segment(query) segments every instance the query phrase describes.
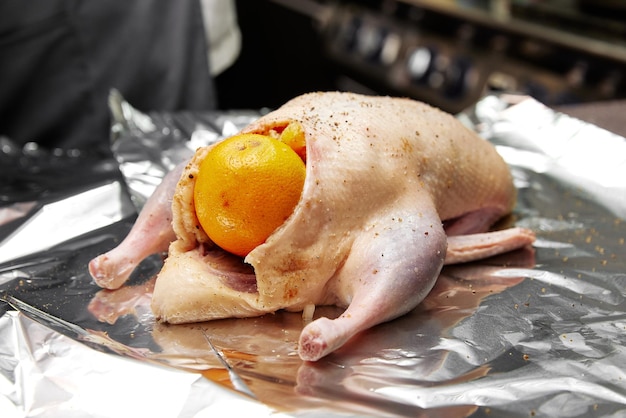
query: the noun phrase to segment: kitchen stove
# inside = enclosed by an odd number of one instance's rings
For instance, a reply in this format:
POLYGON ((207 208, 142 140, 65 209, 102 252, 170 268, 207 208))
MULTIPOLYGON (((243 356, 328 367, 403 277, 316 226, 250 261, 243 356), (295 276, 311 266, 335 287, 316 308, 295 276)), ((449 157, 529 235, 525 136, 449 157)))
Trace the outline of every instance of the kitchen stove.
POLYGON ((520 1, 370 0, 359 1, 339 0, 272 0, 274 4, 311 17, 326 56, 338 69, 337 86, 350 90, 371 90, 377 93, 409 96, 436 105, 450 112, 457 112, 469 106, 490 90, 507 91, 528 94, 549 105, 558 105, 621 98, 626 97, 626 6, 620 6, 622 2, 571 0, 520 1))

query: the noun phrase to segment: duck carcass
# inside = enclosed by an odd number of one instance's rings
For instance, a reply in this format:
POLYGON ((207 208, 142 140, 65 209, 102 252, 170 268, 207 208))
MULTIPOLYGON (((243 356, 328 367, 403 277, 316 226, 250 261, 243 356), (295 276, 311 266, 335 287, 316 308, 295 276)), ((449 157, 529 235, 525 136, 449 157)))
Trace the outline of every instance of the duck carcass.
POLYGON ((90 270, 96 281, 104 287, 120 287, 138 261, 153 252, 169 248, 169 254, 157 278, 152 301, 153 314, 161 321, 175 324, 224 318, 257 316, 282 310, 299 311, 318 305, 336 305, 347 309, 337 319, 319 318, 304 326, 299 343, 299 353, 302 359, 314 361, 336 350, 359 332, 407 313, 423 300, 433 286, 443 265, 476 260, 532 244, 534 233, 521 227, 489 232, 491 225, 514 209, 516 193, 508 167, 492 145, 461 124, 455 117, 411 99, 367 96, 349 93, 329 92, 301 95, 246 127, 242 133, 277 134, 292 122, 300 123, 306 138, 306 178, 302 195, 292 215, 261 244, 242 260, 217 248, 201 228, 194 210, 193 189, 198 167, 208 148, 201 148, 182 170, 168 177, 146 206, 126 240, 117 248, 91 261, 90 270))

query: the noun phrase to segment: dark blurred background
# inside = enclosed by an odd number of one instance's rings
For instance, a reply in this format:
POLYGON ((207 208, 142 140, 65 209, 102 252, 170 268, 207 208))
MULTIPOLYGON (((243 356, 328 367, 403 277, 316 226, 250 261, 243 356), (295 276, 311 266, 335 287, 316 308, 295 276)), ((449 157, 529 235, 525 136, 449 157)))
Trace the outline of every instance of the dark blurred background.
POLYGON ((276 108, 294 96, 314 90, 338 90, 411 97, 455 113, 467 108, 490 91, 525 93, 552 107, 577 106, 593 103, 596 115, 606 114, 599 103, 613 103, 626 97, 626 1, 620 0, 176 0, 46 0, 3 0, 0 4, 0 160, 5 161, 24 152, 46 148, 98 150, 106 154, 109 148, 110 116, 107 100, 111 89, 117 89, 126 100, 141 111, 162 112, 276 108))
POLYGON ((235 65, 217 78, 220 108, 276 106, 297 94, 308 91, 335 89, 407 96, 428 102, 451 112, 457 112, 469 106, 489 90, 526 93, 551 106, 619 99, 626 96, 626 2, 620 0, 295 0, 237 0, 237 13, 242 36, 241 53, 235 65))

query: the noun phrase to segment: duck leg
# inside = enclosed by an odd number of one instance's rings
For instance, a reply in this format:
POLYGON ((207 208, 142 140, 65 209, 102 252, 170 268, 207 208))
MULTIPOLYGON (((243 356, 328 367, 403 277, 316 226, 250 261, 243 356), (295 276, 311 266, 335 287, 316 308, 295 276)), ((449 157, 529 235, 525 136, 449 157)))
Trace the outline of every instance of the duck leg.
POLYGON ((117 246, 111 250, 91 260, 89 264, 89 272, 97 284, 101 287, 109 289, 117 289, 125 283, 139 263, 151 254, 166 252, 170 243, 176 239, 171 223, 172 219, 171 201, 177 184, 185 164, 181 164, 166 175, 161 183, 147 201, 139 214, 137 219, 126 238, 117 246))
POLYGON ((446 265, 463 263, 486 258, 496 255, 505 253, 532 244, 535 239, 535 233, 525 228, 515 227, 507 229, 489 232, 448 237, 448 246, 445 261, 446 265))
POLYGON ((336 279, 337 294, 348 307, 344 313, 336 319, 320 318, 307 325, 300 334, 299 355, 303 360, 315 361, 337 349, 358 333, 380 323, 393 319, 410 311, 422 301, 433 287, 443 265, 446 249, 446 236, 437 213, 430 202, 422 200, 421 205, 415 198, 405 204, 391 208, 380 216, 355 239, 351 252, 336 279))
POLYGON ((337 295, 344 295, 341 302, 349 306, 337 319, 320 318, 307 325, 300 334, 299 353, 303 360, 315 361, 339 348, 357 333, 407 313, 419 304, 427 295, 435 284, 443 265, 461 263, 486 258, 530 245, 535 239, 533 232, 523 228, 513 228, 501 231, 447 237, 437 213, 428 202, 405 207, 421 208, 421 210, 390 211, 369 231, 365 231, 356 239, 351 252, 337 279, 337 295))

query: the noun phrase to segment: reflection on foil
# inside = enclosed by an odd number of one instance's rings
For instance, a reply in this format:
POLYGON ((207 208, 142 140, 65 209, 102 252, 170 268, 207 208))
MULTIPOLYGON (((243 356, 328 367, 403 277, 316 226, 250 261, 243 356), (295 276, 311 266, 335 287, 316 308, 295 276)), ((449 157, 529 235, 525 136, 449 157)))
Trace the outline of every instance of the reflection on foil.
POLYGON ((113 182, 82 192, 61 200, 44 205, 23 224, 5 239, 0 242, 0 264, 30 254, 40 253, 51 248, 55 245, 68 240, 89 231, 97 229, 114 223, 135 212, 135 209, 126 197, 119 182, 113 182))
MULTIPOLYGON (((554 112, 531 99, 515 96, 489 96, 459 117, 496 145, 510 165, 519 194, 513 221, 538 233, 533 250, 520 251, 477 263, 446 267, 430 295, 410 314, 368 330, 336 352, 314 364, 300 361, 296 345, 304 322, 300 313, 281 312, 257 318, 231 319, 184 325, 157 324, 149 308, 154 279, 163 262, 157 255, 142 262, 124 287, 115 291, 99 289, 88 276, 87 261, 113 247, 129 232, 134 215, 56 245, 52 251, 39 252, 0 266, 0 300, 10 301, 23 315, 5 314, 0 320, 0 416, 11 407, 21 416, 55 416, 55 412, 78 411, 93 416, 145 415, 198 416, 213 412, 219 415, 330 417, 334 416, 509 417, 547 416, 552 417, 623 416, 626 412, 626 270, 625 250, 626 140, 554 112), (205 333, 258 400, 237 393, 227 369, 207 343, 205 333), (117 411, 110 399, 127 400, 130 395, 116 393, 118 387, 137 394, 132 409, 117 411), (96 395, 95 371, 108 387, 107 396, 96 395), (83 373, 62 375, 74 362, 83 373), (151 390, 158 378, 159 386, 148 399, 141 390, 151 390), (10 343, 22 332, 23 344, 10 343), (580 169, 592 163, 593 173, 580 169)), ((139 185, 157 185, 161 175, 194 148, 232 133, 255 117, 253 113, 164 115, 139 113, 117 98, 125 108, 114 133, 116 158, 138 206, 145 198, 139 185)), ((318 306, 315 316, 338 316, 341 309, 318 306)))
POLYGON ((216 355, 218 359, 227 371, 231 382, 234 388, 239 391, 251 397, 256 399, 256 397, 250 389, 245 382, 237 373, 228 362, 225 357, 223 353, 220 349, 216 348, 212 342, 206 331, 202 330, 203 335, 206 341, 211 349, 216 355))
POLYGON ((32 201, 28 202, 17 202, 13 204, 0 208, 0 225, 2 225, 19 219, 25 216, 36 206, 36 202, 32 201))
POLYGON ((252 402, 212 383, 200 375, 131 359, 121 356, 113 356, 91 349, 22 315, 10 312, 0 318, 0 367, 3 372, 0 376, 0 411, 3 418, 31 416, 44 417, 130 417, 153 416, 182 417, 227 416, 232 414, 234 404, 238 411, 246 416, 263 417, 275 416, 269 408, 257 402, 252 402))
POLYGON ((501 147, 498 150, 509 164, 525 168, 555 178, 559 181, 587 194, 601 203, 621 218, 626 218, 626 194, 623 190, 626 186, 626 142, 624 138, 598 127, 563 114, 556 113, 547 107, 533 100, 519 100, 514 95, 511 100, 516 105, 508 107, 504 100, 493 97, 485 98, 475 106, 475 114, 489 123, 479 123, 475 128, 501 147))
MULTIPOLYGON (((153 324, 152 335, 158 348, 146 356, 178 368, 201 371, 212 380, 236 389, 236 381, 222 373, 215 374, 215 368, 224 368, 207 347, 206 336, 222 348, 225 358, 259 400, 278 409, 300 411, 316 409, 327 403, 340 410, 379 415, 378 404, 384 405, 385 414, 413 416, 421 410, 422 406, 399 400, 391 402, 382 393, 388 388, 406 385, 413 387, 427 387, 438 381, 449 380, 456 384, 484 376, 492 369, 488 365, 474 366, 487 359, 473 354, 471 345, 449 334, 452 329, 475 312, 484 300, 522 282, 525 278, 506 271, 534 267, 533 250, 527 249, 488 260, 481 264, 446 267, 432 292, 415 311, 391 323, 373 328, 323 361, 315 363, 302 362, 297 355, 297 340, 304 324, 300 313, 281 312, 257 318, 231 319, 184 325, 153 324), (471 352, 473 360, 469 365, 455 358, 456 354, 469 357, 471 352)), ((145 284, 130 286, 115 291, 103 290, 96 293, 89 306, 90 312, 103 322, 122 318, 130 312, 145 312, 150 299, 142 297, 152 288, 154 278, 145 284)), ((445 410, 457 416, 467 416, 477 408, 459 403, 445 410)), ((316 316, 337 317, 341 312, 341 308, 321 307, 316 310, 316 316)))

